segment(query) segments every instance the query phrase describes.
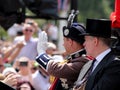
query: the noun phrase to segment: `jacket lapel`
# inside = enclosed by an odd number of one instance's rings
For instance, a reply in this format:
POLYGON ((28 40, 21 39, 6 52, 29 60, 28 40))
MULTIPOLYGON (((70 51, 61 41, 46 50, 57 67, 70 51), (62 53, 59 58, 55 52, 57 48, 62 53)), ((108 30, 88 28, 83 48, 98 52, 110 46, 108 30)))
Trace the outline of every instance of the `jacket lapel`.
POLYGON ((91 61, 88 61, 82 68, 79 74, 77 81, 76 80, 75 84, 78 84, 84 77, 88 71, 92 63, 92 59, 91 61))
POLYGON ((88 80, 86 84, 86 89, 85 90, 92 90, 93 87, 94 86, 95 78, 98 75, 97 73, 100 71, 102 71, 103 69, 109 62, 111 62, 112 60, 114 60, 114 56, 112 55, 112 52, 109 53, 102 59, 102 61, 98 64, 98 66, 95 68, 95 70, 91 73, 91 75, 88 77, 88 80), (97 74, 97 75, 96 75, 97 74))

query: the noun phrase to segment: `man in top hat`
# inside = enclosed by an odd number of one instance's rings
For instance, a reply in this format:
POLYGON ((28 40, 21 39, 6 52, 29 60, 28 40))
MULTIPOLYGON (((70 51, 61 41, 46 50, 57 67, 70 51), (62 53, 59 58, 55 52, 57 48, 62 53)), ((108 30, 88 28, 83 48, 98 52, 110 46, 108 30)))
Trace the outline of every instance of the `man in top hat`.
POLYGON ((110 47, 111 43, 111 22, 110 20, 102 19, 87 19, 86 28, 86 32, 87 33, 81 34, 85 36, 85 41, 83 45, 84 45, 86 52, 86 54, 91 56, 95 58, 95 61, 91 67, 92 67, 92 69, 88 76, 85 88, 85 90, 120 90, 120 84, 119 86, 120 80, 120 61, 111 49, 110 47))
MULTIPOLYGON (((68 56, 66 59, 67 59, 67 62, 61 63, 62 62, 57 62, 51 58, 47 55, 46 56, 45 49, 46 49, 45 44, 47 41, 47 37, 45 32, 44 31, 39 35, 39 39, 38 48, 39 55, 36 59, 37 62, 45 69, 46 69, 49 74, 61 79, 62 82, 65 82, 61 84, 63 85, 61 86, 63 86, 65 90, 68 90, 73 86, 74 82, 75 81, 76 81, 80 71, 82 67, 88 60, 85 58, 81 58, 82 54, 85 54, 85 51, 83 46, 84 38, 83 36, 79 36, 79 34, 81 34, 85 33, 85 29, 82 25, 77 23, 73 23, 69 28, 67 27, 68 28, 63 28, 64 44, 63 44, 65 48, 66 52, 68 56)), ((55 89, 56 90, 64 90, 60 88, 56 88, 58 89, 55 89)), ((54 90, 54 89, 50 89, 53 90, 54 90)))

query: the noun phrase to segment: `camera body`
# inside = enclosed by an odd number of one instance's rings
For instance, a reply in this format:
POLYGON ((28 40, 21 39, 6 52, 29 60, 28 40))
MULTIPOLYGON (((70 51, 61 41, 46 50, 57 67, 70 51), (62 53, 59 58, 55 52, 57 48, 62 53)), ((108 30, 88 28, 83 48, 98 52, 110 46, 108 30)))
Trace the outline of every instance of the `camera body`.
POLYGON ((22 66, 28 66, 28 62, 26 61, 21 61, 19 65, 22 66))

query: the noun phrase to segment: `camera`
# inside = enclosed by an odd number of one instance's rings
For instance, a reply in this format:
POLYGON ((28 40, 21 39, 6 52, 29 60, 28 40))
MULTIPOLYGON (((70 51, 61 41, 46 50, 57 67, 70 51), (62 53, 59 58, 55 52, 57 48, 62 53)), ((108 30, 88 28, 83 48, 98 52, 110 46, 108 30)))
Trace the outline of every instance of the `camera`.
POLYGON ((27 62, 23 61, 25 62, 20 62, 20 66, 28 66, 28 62, 27 62))

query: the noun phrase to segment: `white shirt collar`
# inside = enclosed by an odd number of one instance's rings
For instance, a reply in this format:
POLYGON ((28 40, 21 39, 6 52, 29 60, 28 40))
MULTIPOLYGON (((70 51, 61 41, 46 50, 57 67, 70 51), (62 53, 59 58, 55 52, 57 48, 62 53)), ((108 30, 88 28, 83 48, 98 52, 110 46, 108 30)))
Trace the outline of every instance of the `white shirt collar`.
POLYGON ((95 60, 94 65, 92 71, 94 71, 94 70, 101 61, 105 56, 106 55, 112 50, 110 48, 106 50, 100 54, 96 57, 96 62, 95 60))
POLYGON ((106 50, 100 54, 96 57, 96 61, 100 62, 104 57, 106 55, 112 50, 110 48, 106 50))

